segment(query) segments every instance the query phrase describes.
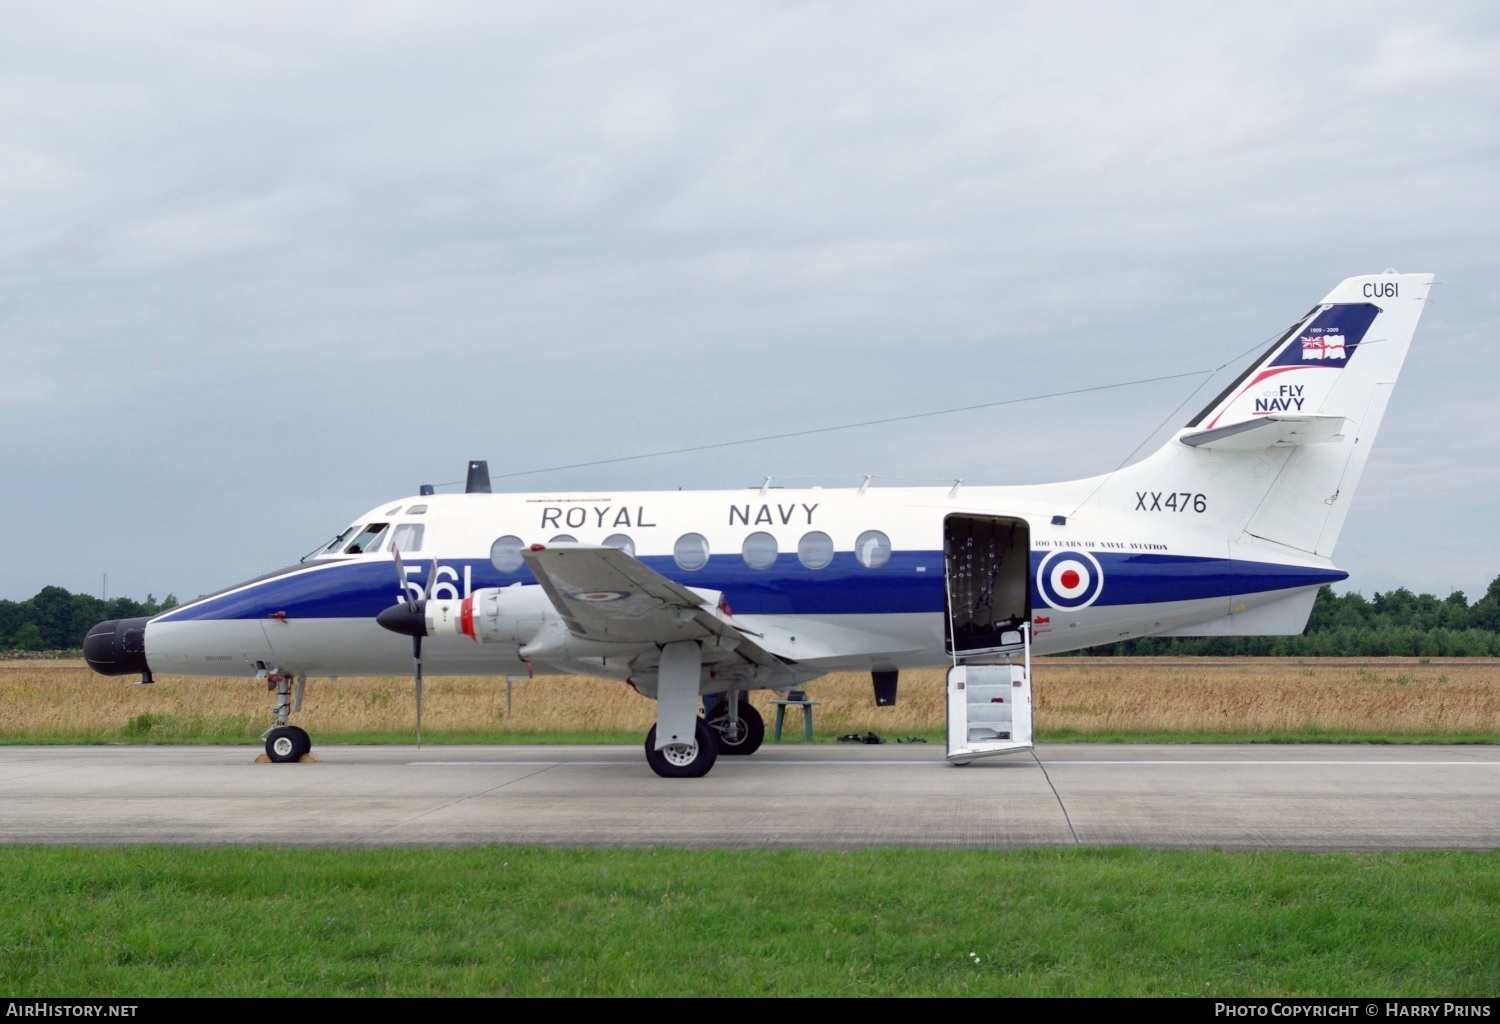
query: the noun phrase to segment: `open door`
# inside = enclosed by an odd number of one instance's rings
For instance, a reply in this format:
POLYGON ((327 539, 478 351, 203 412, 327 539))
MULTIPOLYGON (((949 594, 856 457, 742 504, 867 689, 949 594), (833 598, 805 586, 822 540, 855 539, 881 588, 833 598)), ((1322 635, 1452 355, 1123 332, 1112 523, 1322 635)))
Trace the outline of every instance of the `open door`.
POLYGON ((960 659, 1019 650, 1023 643, 1021 626, 1030 620, 1029 526, 1024 520, 1006 517, 966 515, 949 515, 945 521, 945 581, 947 596, 947 650, 960 659))
POLYGON ((998 516, 954 515, 945 519, 945 583, 947 595, 947 645, 956 662, 948 675, 948 760, 957 763, 1032 747, 1032 706, 1030 684, 1030 528, 1024 520, 998 516))

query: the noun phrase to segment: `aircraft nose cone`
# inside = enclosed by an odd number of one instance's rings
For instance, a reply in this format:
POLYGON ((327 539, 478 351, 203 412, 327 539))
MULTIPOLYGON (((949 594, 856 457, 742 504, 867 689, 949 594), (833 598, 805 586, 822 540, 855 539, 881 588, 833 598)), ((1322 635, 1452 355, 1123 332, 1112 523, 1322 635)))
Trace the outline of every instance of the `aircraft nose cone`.
POLYGON ((415 609, 409 603, 404 602, 390 606, 380 612, 376 617, 377 624, 395 633, 414 637, 427 635, 425 599, 417 602, 415 609))
POLYGON ((144 645, 147 616, 101 622, 94 626, 86 636, 83 646, 85 660, 92 670, 102 675, 123 675, 149 672, 144 645))

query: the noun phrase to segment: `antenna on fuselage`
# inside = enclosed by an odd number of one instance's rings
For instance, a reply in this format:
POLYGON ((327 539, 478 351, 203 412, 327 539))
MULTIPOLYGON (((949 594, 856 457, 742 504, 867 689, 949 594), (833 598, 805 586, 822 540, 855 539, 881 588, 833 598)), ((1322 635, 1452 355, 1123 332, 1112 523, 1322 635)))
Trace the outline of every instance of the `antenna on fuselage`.
POLYGON ((491 493, 491 483, 486 460, 469 461, 465 493, 491 493))

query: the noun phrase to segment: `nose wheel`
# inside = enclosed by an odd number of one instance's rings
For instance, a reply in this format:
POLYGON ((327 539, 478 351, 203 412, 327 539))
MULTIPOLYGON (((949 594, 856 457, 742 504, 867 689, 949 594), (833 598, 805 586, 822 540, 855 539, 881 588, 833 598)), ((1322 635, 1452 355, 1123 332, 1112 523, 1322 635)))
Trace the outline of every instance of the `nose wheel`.
POLYGON ((274 762, 295 762, 311 751, 311 740, 307 731, 295 726, 280 726, 272 729, 266 736, 265 745, 266 755, 274 762))

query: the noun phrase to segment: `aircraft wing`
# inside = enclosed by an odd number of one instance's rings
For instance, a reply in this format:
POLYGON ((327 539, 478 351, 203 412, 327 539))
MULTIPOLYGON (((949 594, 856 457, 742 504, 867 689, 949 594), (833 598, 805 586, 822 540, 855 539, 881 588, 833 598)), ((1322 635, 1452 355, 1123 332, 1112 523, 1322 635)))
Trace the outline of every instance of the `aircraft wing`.
POLYGON ((718 592, 690 589, 668 579, 625 552, 611 547, 561 542, 520 552, 569 629, 576 636, 603 642, 665 644, 682 640, 698 640, 719 650, 731 650, 752 665, 778 673, 786 669, 786 663, 769 652, 733 622, 718 592))

